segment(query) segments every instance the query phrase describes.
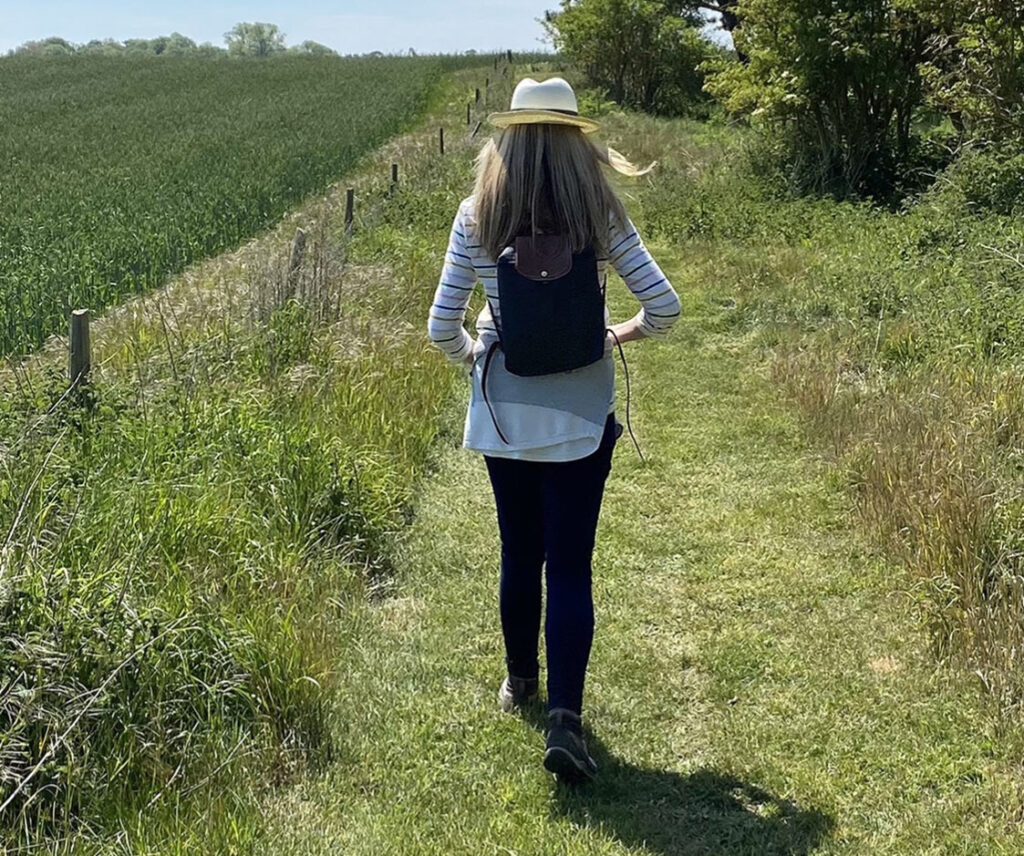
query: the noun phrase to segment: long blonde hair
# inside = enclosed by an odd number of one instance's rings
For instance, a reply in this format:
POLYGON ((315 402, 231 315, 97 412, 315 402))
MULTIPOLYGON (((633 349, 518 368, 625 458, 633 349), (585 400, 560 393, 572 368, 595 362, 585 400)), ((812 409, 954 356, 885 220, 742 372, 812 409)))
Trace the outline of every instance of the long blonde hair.
POLYGON ((599 254, 607 252, 609 214, 624 225, 627 219, 625 209, 600 168, 602 163, 625 175, 643 175, 655 165, 640 170, 612 148, 595 144, 575 126, 539 123, 511 124, 484 145, 476 159, 475 205, 478 235, 482 246, 493 259, 517 236, 542 231, 567 235, 574 253, 593 245, 599 254))

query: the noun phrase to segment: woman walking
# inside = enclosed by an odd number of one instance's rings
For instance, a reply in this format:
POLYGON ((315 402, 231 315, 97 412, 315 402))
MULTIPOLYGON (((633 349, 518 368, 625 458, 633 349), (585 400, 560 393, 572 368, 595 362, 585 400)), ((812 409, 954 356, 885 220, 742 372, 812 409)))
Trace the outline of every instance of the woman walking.
POLYGON ((575 95, 566 81, 558 77, 541 82, 526 78, 516 86, 509 111, 488 117, 499 132, 479 152, 474 193, 459 205, 429 319, 428 335, 450 360, 471 375, 471 399, 466 417, 463 446, 484 455, 496 503, 501 545, 499 600, 507 673, 499 689, 500 706, 507 712, 536 700, 539 680, 538 643, 544 570, 547 592, 545 623, 548 718, 544 766, 565 782, 593 778, 598 768, 588 752, 582 730, 583 687, 594 631, 591 561, 603 491, 620 426, 615 419, 613 344, 665 335, 680 314, 678 296, 648 252, 602 170, 602 163, 628 175, 643 174, 614 150, 594 144, 584 135, 597 129, 597 123, 579 115, 575 95), (603 288, 609 263, 641 303, 635 317, 610 327, 603 288), (477 340, 463 327, 467 307, 478 280, 488 301, 476 320, 477 340))

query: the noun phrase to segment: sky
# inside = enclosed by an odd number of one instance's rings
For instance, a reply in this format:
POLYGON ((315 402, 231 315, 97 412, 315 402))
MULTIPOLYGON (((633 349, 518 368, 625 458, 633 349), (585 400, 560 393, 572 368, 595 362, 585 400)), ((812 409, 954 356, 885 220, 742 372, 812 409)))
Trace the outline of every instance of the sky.
POLYGON ((286 44, 293 45, 308 40, 320 42, 343 54, 372 52, 397 53, 413 48, 418 53, 456 53, 471 49, 482 52, 501 49, 520 51, 550 50, 550 44, 541 41, 544 31, 538 20, 546 10, 558 8, 558 0, 336 0, 113 0, 105 2, 85 2, 70 0, 0 0, 0 55, 27 41, 58 35, 76 44, 98 39, 151 38, 177 31, 197 41, 224 46, 224 34, 240 21, 259 21, 277 24, 285 34, 286 44))
POLYGON ((461 52, 471 48, 482 52, 490 49, 547 50, 551 47, 539 41, 544 29, 536 20, 549 8, 557 8, 557 0, 357 0, 172 0, 108 0, 102 3, 67 0, 0 0, 0 53, 27 41, 57 35, 79 44, 97 38, 149 38, 177 31, 197 41, 224 46, 223 35, 239 21, 259 21, 277 24, 285 34, 288 46, 308 40, 318 41, 342 53, 403 52, 412 47, 418 52, 461 52))

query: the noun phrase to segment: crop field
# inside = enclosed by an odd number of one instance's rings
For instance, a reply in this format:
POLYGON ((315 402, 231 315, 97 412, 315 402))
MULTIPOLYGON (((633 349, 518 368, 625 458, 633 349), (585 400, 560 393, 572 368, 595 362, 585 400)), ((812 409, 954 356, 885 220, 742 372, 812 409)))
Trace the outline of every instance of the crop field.
POLYGON ((76 57, 67 60, 10 58, 0 61, 0 162, 5 166, 0 192, 0 356, 29 351, 66 324, 69 310, 81 305, 96 310, 153 287, 197 259, 217 253, 262 230, 306 196, 328 185, 365 153, 402 129, 423 109, 442 73, 460 63, 486 61, 450 58, 378 58, 288 57, 269 61, 76 57))

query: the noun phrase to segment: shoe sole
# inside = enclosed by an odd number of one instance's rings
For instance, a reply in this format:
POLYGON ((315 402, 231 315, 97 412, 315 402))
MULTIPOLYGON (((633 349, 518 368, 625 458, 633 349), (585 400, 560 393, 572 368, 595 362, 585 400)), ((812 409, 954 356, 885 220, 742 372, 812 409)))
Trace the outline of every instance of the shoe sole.
POLYGON ((581 764, 572 753, 561 747, 553 747, 546 750, 543 761, 544 768, 566 781, 577 783, 594 778, 596 773, 586 766, 581 764))

